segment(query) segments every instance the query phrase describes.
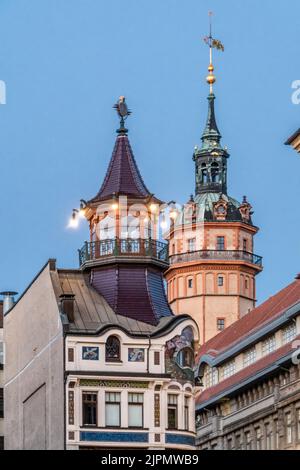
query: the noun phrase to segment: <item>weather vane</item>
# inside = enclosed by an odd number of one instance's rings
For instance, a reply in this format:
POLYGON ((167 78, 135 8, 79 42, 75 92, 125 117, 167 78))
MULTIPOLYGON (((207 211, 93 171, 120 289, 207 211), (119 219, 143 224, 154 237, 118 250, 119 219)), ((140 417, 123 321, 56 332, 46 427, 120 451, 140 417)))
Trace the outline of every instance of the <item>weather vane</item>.
POLYGON ((120 128, 116 131, 119 133, 127 133, 127 129, 125 127, 125 121, 127 118, 131 113, 131 111, 129 110, 125 101, 125 97, 121 95, 117 103, 113 106, 117 111, 118 114, 120 118, 120 128))
POLYGON ((207 77, 206 78, 207 83, 210 85, 210 92, 212 95, 213 91, 213 83, 215 83, 216 79, 216 78, 213 72, 214 71, 214 67, 212 63, 212 49, 214 48, 218 50, 224 51, 224 47, 220 40, 218 40, 212 37, 212 14, 211 10, 208 14, 209 16, 209 36, 205 36, 204 39, 205 43, 209 46, 210 52, 210 63, 208 67, 208 71, 209 73, 207 77))

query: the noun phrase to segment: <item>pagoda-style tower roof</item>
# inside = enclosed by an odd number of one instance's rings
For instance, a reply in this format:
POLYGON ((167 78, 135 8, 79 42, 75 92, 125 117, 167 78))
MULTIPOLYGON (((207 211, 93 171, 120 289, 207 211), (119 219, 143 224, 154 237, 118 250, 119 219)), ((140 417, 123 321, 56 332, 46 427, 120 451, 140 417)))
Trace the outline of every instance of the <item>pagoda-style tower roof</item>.
POLYGON ((90 202, 103 201, 117 195, 126 195, 134 198, 143 199, 152 196, 144 183, 134 157, 130 143, 127 135, 127 131, 119 132, 121 130, 118 130, 119 134, 116 140, 111 159, 102 185, 98 193, 90 202))
POLYGON ((90 225, 90 241, 85 243, 83 247, 79 252, 80 266, 81 270, 89 275, 89 283, 99 294, 103 296, 115 313, 124 317, 142 321, 151 325, 157 325, 163 317, 173 316, 166 297, 163 278, 163 272, 168 266, 168 248, 167 244, 159 240, 159 205, 161 201, 149 192, 143 181, 134 157, 127 134, 124 121, 130 113, 125 102, 125 97, 121 97, 115 106, 120 118, 120 127, 110 162, 102 185, 96 196, 85 204, 83 208, 84 214, 90 225))

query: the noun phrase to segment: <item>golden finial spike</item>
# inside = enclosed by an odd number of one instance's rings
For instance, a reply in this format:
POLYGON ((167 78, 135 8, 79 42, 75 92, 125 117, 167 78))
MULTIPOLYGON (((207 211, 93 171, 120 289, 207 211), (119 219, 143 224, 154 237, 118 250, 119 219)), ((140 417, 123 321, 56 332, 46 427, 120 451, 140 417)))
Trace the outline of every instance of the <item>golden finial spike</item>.
POLYGON ((213 92, 213 83, 215 83, 216 79, 214 72, 213 74, 214 69, 212 61, 212 44, 213 40, 212 35, 212 14, 213 14, 210 10, 208 14, 209 16, 209 35, 206 42, 209 46, 209 58, 208 75, 206 78, 207 83, 210 85, 210 94, 214 93, 213 92))

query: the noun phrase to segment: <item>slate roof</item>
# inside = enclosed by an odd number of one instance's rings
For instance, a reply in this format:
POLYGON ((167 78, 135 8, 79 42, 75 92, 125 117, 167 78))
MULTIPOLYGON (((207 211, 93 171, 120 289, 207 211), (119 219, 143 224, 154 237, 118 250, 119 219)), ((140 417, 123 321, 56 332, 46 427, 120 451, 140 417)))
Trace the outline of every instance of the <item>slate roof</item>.
POLYGON ((114 195, 127 195, 136 198, 145 198, 151 195, 144 183, 135 160, 127 134, 121 134, 117 137, 111 159, 102 185, 97 195, 89 202, 95 202, 108 199, 114 195))
POLYGON ((58 270, 51 271, 51 276, 55 294, 59 304, 61 294, 75 294, 74 317, 74 322, 69 324, 69 332, 76 334, 94 334, 108 327, 117 326, 126 330, 129 334, 146 336, 151 335, 158 335, 161 330, 165 330, 175 322, 179 322, 188 317, 186 315, 161 317, 156 325, 151 324, 122 315, 116 313, 102 295, 98 293, 94 287, 89 282, 89 276, 78 270, 58 270))

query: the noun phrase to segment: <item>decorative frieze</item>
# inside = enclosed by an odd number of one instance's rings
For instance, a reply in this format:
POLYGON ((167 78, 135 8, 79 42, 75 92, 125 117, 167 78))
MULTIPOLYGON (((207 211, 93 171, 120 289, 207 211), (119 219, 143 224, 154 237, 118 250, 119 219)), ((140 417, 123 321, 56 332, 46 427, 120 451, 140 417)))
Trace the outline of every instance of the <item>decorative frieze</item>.
POLYGON ((147 388, 149 387, 149 383, 145 381, 132 381, 110 380, 106 380, 86 379, 80 379, 80 383, 79 381, 80 386, 89 387, 98 387, 119 388, 147 388))

